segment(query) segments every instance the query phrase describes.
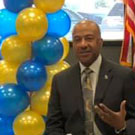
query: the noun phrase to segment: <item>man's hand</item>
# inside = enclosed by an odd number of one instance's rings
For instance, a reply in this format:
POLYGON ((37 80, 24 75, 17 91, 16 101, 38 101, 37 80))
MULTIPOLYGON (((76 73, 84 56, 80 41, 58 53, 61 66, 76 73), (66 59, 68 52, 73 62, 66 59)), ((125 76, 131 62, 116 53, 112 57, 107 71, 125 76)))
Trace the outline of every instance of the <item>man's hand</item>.
POLYGON ((125 125, 126 109, 125 110, 126 101, 124 101, 126 100, 122 101, 120 106, 120 110, 119 112, 115 112, 109 109, 108 107, 101 103, 100 104, 95 106, 95 111, 103 121, 116 129, 120 129, 124 127, 125 125))

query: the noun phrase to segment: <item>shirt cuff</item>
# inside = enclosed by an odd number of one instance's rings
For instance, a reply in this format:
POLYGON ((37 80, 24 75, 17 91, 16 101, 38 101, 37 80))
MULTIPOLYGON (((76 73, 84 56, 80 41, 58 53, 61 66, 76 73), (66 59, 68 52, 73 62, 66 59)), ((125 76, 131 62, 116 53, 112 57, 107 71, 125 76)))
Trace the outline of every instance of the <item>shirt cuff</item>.
POLYGON ((115 133, 118 134, 123 133, 126 129, 126 121, 124 127, 121 127, 123 128, 116 130, 118 129, 115 129, 115 133))

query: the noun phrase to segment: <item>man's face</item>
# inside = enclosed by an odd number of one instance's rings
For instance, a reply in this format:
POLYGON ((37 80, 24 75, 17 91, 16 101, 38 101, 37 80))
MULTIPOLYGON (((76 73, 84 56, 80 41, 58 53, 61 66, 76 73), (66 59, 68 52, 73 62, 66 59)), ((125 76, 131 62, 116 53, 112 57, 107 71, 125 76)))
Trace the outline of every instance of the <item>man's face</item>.
POLYGON ((95 24, 88 22, 84 23, 76 24, 78 25, 74 28, 73 33, 73 47, 76 54, 79 60, 83 65, 88 66, 92 64, 97 58, 100 52, 100 50, 102 46, 103 42, 100 36, 100 34, 99 30, 95 24))

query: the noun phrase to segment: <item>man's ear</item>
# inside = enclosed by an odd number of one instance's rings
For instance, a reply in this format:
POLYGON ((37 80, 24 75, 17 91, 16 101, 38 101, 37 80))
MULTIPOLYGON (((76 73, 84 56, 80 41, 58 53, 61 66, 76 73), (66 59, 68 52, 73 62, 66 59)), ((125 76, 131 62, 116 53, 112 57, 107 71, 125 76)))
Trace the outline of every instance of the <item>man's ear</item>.
POLYGON ((100 46, 102 47, 103 45, 103 39, 101 37, 98 41, 100 46))

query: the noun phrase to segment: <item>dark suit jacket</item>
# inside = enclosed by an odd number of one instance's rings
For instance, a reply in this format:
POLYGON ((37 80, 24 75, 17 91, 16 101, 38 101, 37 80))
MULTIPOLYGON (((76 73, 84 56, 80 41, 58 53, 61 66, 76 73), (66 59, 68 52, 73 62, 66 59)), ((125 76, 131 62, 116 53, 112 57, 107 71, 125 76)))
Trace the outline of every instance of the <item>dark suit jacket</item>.
MULTIPOLYGON (((76 65, 56 75, 53 80, 51 95, 49 105, 48 114, 48 118, 46 132, 49 135, 64 135, 67 133, 71 133, 74 135, 85 135, 84 130, 84 118, 85 120, 84 111, 84 107, 82 91, 81 86, 81 82, 80 69, 79 64, 76 64, 76 65)), ((126 135, 135 135, 135 109, 134 111, 135 103, 135 82, 132 81, 135 80, 135 76, 133 72, 129 69, 113 63, 104 59, 103 59, 100 70, 98 83, 96 89, 95 100, 95 104, 101 103, 101 102, 105 104, 107 106, 114 111, 119 111, 120 109, 120 104, 125 98, 127 101, 127 106, 126 104, 127 112, 127 117, 126 115, 127 124, 126 135), (104 77, 108 75, 108 78, 104 77)), ((114 128, 103 122, 98 116, 99 115, 95 115, 95 120, 98 127, 103 135, 115 135, 114 128)))

